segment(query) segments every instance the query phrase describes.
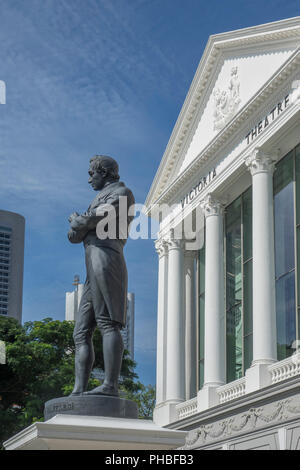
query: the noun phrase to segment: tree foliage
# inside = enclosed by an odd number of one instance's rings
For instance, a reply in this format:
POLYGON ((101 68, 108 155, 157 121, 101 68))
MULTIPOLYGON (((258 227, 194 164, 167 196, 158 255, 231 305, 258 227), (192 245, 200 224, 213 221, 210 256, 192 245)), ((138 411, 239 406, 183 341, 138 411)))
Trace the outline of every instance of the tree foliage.
MULTIPOLYGON (((48 317, 40 321, 28 322, 22 326, 12 318, 0 317, 0 339, 6 343, 6 364, 0 364, 0 442, 2 442, 33 422, 43 420, 44 403, 53 398, 67 395, 72 392, 74 381, 74 360, 75 348, 73 340, 73 332, 74 324, 71 322, 54 320, 48 317)), ((137 376, 134 370, 135 364, 125 351, 121 373, 122 378, 121 389, 125 396, 136 401, 140 408, 140 417, 148 417, 150 413, 149 389, 136 380, 137 376)), ((102 341, 100 332, 96 330, 93 338, 95 351, 95 368, 104 369, 102 349, 102 341)), ((98 385, 100 381, 92 377, 89 382, 88 390, 98 385)))
POLYGON ((153 415, 153 411, 155 404, 155 388, 151 385, 146 386, 139 382, 138 381, 137 387, 134 391, 130 390, 130 391, 124 389, 126 398, 134 401, 138 404, 139 412, 139 418, 144 419, 152 419, 153 415))

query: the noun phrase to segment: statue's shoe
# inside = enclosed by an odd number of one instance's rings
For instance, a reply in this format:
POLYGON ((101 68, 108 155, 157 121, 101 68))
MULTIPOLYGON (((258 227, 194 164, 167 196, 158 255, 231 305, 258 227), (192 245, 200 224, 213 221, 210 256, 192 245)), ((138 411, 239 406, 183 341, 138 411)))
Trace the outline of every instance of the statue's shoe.
POLYGON ((119 397, 119 393, 118 390, 113 387, 107 386, 109 385, 102 385, 97 387, 90 391, 82 393, 84 394, 82 395, 99 395, 114 396, 119 397))
POLYGON ((82 396, 83 394, 83 392, 73 392, 69 395, 70 397, 75 396, 82 396))

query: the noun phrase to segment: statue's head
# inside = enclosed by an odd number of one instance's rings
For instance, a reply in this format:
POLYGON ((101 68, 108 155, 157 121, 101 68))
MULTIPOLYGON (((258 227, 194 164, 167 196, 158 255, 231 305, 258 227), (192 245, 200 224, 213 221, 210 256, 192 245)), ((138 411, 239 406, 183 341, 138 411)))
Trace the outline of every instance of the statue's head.
POLYGON ((90 159, 90 163, 89 174, 90 176, 88 182, 92 186, 94 190, 98 191, 102 189, 105 183, 110 182, 115 182, 119 180, 119 167, 117 162, 111 157, 103 155, 96 155, 90 159))

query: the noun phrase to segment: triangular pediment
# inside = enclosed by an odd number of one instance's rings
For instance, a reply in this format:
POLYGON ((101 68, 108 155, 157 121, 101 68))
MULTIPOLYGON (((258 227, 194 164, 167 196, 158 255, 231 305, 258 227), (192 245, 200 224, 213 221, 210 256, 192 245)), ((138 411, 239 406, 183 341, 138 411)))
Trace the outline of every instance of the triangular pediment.
POLYGON ((300 47, 300 17, 255 27, 216 35, 210 37, 191 86, 177 121, 147 199, 146 206, 150 207, 163 193, 185 170, 201 152, 216 137, 253 98, 300 47))
POLYGON ((259 53, 256 48, 250 52, 238 51, 227 54, 227 57, 221 57, 212 72, 213 81, 208 84, 204 99, 199 105, 198 115, 194 127, 188 137, 184 154, 178 162, 171 177, 173 178, 183 172, 187 167, 197 156, 234 117, 243 106, 246 105, 292 54, 296 47, 291 44, 285 47, 266 48, 259 53))

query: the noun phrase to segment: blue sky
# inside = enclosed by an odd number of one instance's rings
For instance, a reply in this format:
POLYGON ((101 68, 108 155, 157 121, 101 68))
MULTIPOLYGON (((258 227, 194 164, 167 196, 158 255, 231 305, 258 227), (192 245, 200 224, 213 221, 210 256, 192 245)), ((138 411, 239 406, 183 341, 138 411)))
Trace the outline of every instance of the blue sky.
MULTIPOLYGON (((64 320, 65 292, 71 290, 74 273, 84 280, 85 270, 82 246, 71 245, 67 240, 68 216, 72 211, 85 211, 94 195, 87 183, 88 158, 97 153, 109 154, 119 161, 121 178, 132 190, 138 203, 144 202, 172 130, 208 39, 209 35, 300 15, 299 0, 244 1, 228 0, 66 0, 0 0, 0 79, 7 83, 7 104, 0 106, 0 208, 21 213, 26 219, 23 321, 42 319, 48 316, 64 320)), ((155 384, 156 316, 157 298, 157 258, 152 240, 129 240, 125 250, 129 276, 129 290, 136 294, 136 357, 140 381, 155 384)))

